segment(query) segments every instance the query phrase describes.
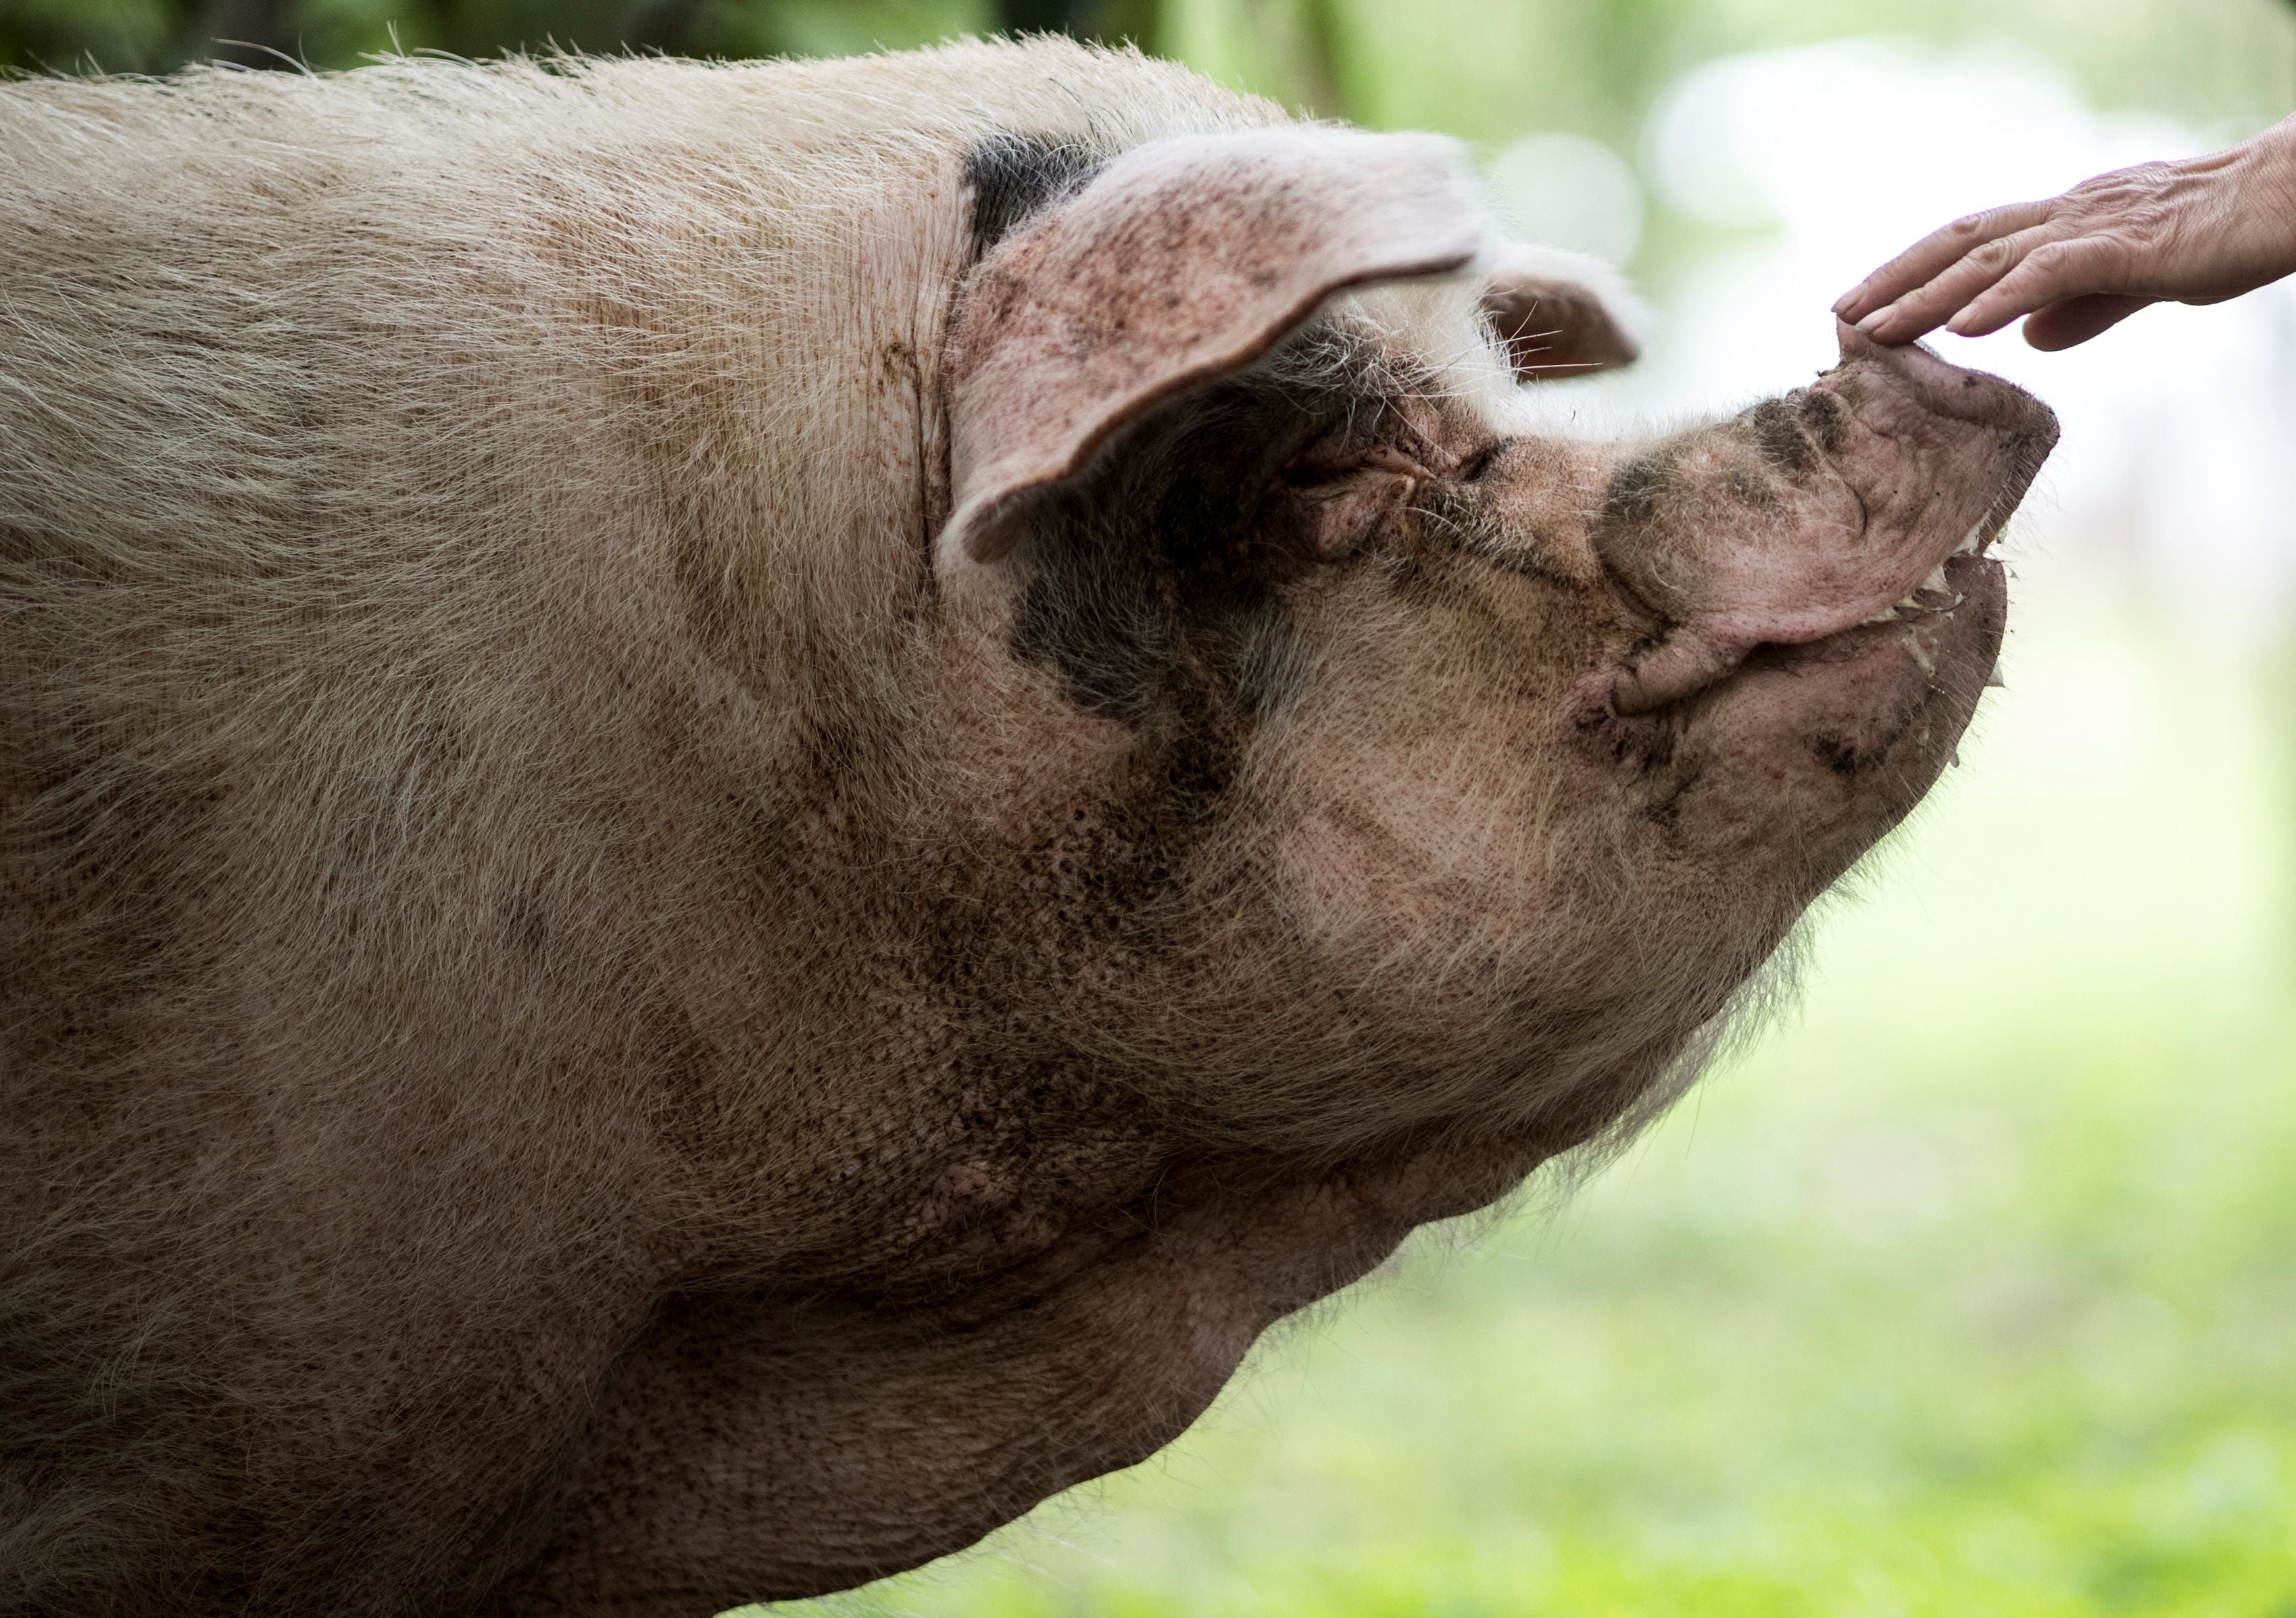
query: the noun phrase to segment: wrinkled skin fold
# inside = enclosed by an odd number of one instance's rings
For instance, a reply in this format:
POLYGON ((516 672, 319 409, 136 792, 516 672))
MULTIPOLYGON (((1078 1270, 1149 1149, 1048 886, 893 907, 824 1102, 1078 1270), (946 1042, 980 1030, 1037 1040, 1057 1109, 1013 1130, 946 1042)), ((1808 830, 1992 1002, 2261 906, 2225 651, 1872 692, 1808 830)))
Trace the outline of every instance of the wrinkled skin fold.
POLYGON ((1448 142, 1308 128, 1164 65, 1047 41, 808 65, 394 63, 349 75, 0 86, 0 1614, 687 1614, 849 1587, 960 1548, 1062 1487, 1148 1456, 1194 1419, 1269 1324, 1371 1271, 1417 1226, 1490 1205, 1547 1160, 1616 1142, 1674 1097, 1806 906, 1906 814, 1949 760, 1999 651, 2006 593, 1989 548, 2054 441, 2049 412, 2009 384, 1843 333, 1841 364, 1792 394, 1648 443, 1587 442, 1544 431, 1538 379, 1631 360, 1639 316, 1599 268, 1498 240, 1448 142))

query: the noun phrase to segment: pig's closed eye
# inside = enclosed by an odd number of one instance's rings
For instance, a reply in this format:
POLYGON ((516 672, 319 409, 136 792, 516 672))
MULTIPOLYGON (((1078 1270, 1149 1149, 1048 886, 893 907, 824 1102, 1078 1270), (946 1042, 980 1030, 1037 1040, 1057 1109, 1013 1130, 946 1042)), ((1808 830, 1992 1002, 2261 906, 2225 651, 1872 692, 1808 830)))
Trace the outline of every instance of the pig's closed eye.
POLYGON ((1475 453, 1464 463, 1459 472, 1459 481, 1471 484, 1480 480, 1514 439, 1497 439, 1475 453))
POLYGON ((1368 447, 1349 446, 1336 452, 1312 453, 1285 469, 1284 482, 1293 489, 1306 489, 1357 484, 1367 476, 1400 476, 1422 483, 1434 475, 1417 458, 1392 445, 1374 444, 1368 447))
POLYGON ((1311 458, 1287 468, 1283 478, 1291 512, 1282 525, 1307 539, 1311 555, 1330 562, 1356 553, 1396 523, 1431 475, 1420 463, 1389 447, 1375 447, 1349 455, 1342 463, 1311 458))

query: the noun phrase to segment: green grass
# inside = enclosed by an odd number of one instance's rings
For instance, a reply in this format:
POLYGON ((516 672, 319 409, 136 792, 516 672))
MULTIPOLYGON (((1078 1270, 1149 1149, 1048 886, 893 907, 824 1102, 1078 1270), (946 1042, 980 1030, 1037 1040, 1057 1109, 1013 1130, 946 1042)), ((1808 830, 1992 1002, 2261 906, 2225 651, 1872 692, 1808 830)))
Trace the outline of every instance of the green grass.
POLYGON ((1064 1496, 974 1552, 824 1607, 942 1618, 1513 1618, 1527 1615, 1953 1618, 2296 1617, 2296 1004, 2283 924, 2290 819, 2274 793, 2276 744, 2251 676, 2042 592, 1959 776, 1819 924, 1801 1013, 1770 1032, 1575 1197, 1535 1189, 1513 1215, 1423 1241, 1364 1289, 1275 1335, 1199 1428, 1146 1466, 1064 1496))

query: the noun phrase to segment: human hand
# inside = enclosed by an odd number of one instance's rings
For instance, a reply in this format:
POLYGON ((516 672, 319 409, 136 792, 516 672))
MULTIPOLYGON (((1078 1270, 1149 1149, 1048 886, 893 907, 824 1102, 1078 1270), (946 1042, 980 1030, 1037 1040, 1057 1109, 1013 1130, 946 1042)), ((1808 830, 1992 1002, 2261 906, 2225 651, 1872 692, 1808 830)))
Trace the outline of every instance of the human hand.
POLYGON ((2086 341, 2152 302, 2212 303, 2236 296, 2296 272, 2296 116, 2240 145, 2190 160, 2149 163, 2098 176, 2053 199, 2012 205, 1963 218, 1933 233, 1870 275, 1835 304, 1835 314, 1884 344, 1908 343, 1940 325, 1963 337, 1988 334, 2026 315, 2025 340, 2038 349, 2061 349, 2086 341))

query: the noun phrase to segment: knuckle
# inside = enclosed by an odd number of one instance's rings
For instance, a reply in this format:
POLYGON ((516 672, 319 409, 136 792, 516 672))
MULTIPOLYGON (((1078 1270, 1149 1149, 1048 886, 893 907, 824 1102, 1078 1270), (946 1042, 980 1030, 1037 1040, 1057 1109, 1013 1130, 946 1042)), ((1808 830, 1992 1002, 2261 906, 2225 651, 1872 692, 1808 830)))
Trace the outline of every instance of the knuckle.
POLYGON ((2177 222, 2173 211, 2156 201, 2150 201, 2131 209, 2116 224, 2117 229, 2103 238, 2104 244, 2123 250, 2156 243, 2174 233, 2177 222))
POLYGON ((1969 260, 1977 267, 1991 272, 1997 272, 2007 267, 2016 256, 2016 250, 2007 239, 1996 237, 1982 243, 1968 255, 1969 260))
POLYGON ((2084 181, 2066 194, 2086 200, 2128 198, 2151 194, 2162 188, 2171 177, 2170 166, 2165 162, 2151 161, 2109 172, 2084 181))
POLYGON ((2077 189, 2080 218, 2119 226, 2163 214, 2176 177, 2168 164, 2154 163, 2099 177, 2077 189))
POLYGON ((2148 242, 2141 235, 2135 238, 2116 232, 2101 234, 2087 239, 2082 245, 2079 264, 2095 278, 2108 278, 2125 274, 2133 267, 2148 242))

